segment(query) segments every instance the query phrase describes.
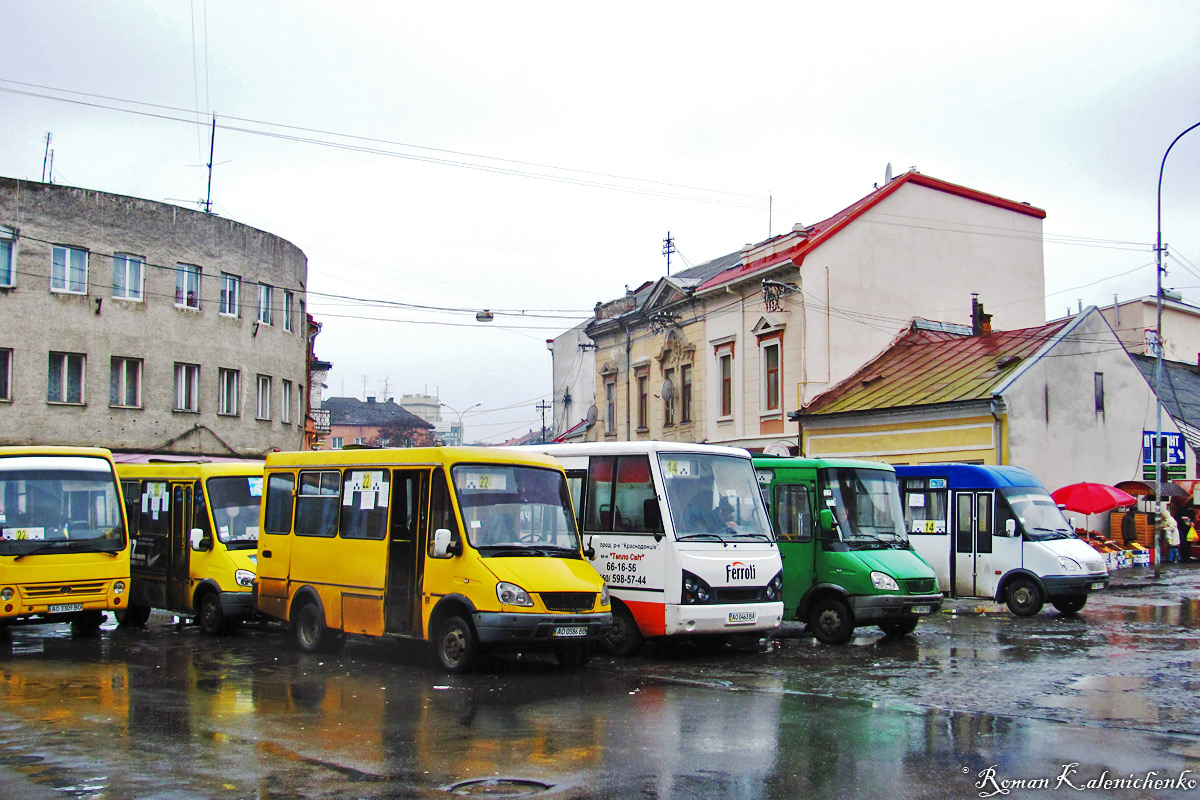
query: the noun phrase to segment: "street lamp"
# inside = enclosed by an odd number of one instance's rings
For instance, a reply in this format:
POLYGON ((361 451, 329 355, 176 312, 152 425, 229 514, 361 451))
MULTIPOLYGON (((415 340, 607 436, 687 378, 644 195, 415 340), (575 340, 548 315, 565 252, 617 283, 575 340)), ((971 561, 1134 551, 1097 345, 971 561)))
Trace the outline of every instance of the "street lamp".
POLYGON ((1158 507, 1155 544, 1154 571, 1155 578, 1161 575, 1162 548, 1164 534, 1163 521, 1162 476, 1163 466, 1161 389, 1163 366, 1162 312, 1163 308, 1162 279, 1162 203, 1161 199, 1163 174, 1167 157, 1174 146, 1185 134, 1200 126, 1199 122, 1182 131, 1169 145, 1161 161, 1157 189, 1157 227, 1155 251, 1156 255, 1156 355, 1155 388, 1156 401, 1155 476, 1156 500, 1158 507))
POLYGON ((464 444, 463 425, 463 418, 464 414, 473 409, 483 405, 482 401, 460 411, 458 411, 451 406, 439 400, 439 405, 443 406, 457 414, 458 420, 458 445, 464 444))

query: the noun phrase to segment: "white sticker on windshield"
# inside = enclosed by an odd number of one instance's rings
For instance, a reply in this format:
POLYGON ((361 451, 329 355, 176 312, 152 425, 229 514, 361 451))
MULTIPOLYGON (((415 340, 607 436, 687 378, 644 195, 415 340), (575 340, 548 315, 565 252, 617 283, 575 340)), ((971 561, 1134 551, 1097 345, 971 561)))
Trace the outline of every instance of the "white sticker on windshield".
POLYGON ((910 494, 908 497, 910 507, 917 508, 921 508, 925 506, 925 498, 924 494, 910 494))

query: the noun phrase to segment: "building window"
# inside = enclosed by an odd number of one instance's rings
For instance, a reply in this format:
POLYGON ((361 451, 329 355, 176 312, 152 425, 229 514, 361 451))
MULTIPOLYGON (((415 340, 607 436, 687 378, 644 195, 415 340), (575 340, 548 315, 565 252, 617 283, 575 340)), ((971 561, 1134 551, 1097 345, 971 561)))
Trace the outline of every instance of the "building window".
POLYGON ((118 253, 113 256, 112 263, 113 269, 112 294, 114 298, 138 301, 143 300, 144 259, 138 256, 127 254, 118 253))
POLYGON ((12 401, 11 385, 13 350, 6 348, 0 348, 0 401, 12 401))
POLYGON ((218 414, 227 415, 237 415, 239 411, 239 380, 240 374, 238 370, 220 368, 219 373, 219 383, 218 414))
POLYGON ((82 404, 84 400, 84 378, 85 354, 50 352, 49 359, 47 401, 53 403, 82 404))
POLYGON ((0 287, 10 287, 14 285, 15 277, 14 263, 15 243, 15 232, 10 228, 0 226, 0 287))
POLYGON ((692 420, 692 365, 686 364, 680 366, 680 398, 681 402, 680 411, 680 420, 681 424, 689 424, 692 420))
POLYGON ((257 319, 261 324, 268 325, 272 325, 272 293, 273 287, 269 285, 260 283, 258 295, 258 314, 257 319))
POLYGON ((604 378, 605 404, 605 430, 606 434, 613 435, 616 431, 616 375, 609 375, 604 378))
POLYGON ((220 296, 219 315, 237 317, 240 313, 240 277, 227 273, 222 273, 220 280, 220 296))
POLYGON ((343 437, 331 437, 331 445, 332 449, 343 449, 343 437))
POLYGON ((674 413, 675 386, 674 382, 675 370, 672 368, 664 371, 664 384, 662 388, 662 398, 664 406, 664 426, 673 426, 675 422, 674 413))
POLYGON ((176 291, 175 304, 179 307, 195 309, 200 309, 200 288, 201 270, 199 266, 179 263, 176 269, 176 291))
POLYGON ((88 254, 86 250, 71 247, 54 245, 52 252, 51 291, 78 294, 87 294, 87 282, 88 254))
POLYGON ((175 402, 174 409, 178 411, 199 412, 199 378, 200 366, 195 364, 175 363, 175 402))
POLYGON ((761 345, 762 363, 762 387, 763 411, 780 411, 780 361, 781 343, 779 339, 774 339, 761 345))
POLYGON ((636 377, 637 395, 637 427, 640 432, 648 429, 648 374, 641 374, 636 377))
POLYGON ((270 376, 258 375, 257 380, 256 403, 256 418, 262 420, 269 420, 271 417, 271 386, 272 380, 270 376))
POLYGON ((281 422, 287 424, 291 423, 292 386, 292 382, 287 380, 281 380, 281 422))
POLYGON ((286 290, 284 292, 283 317, 283 329, 289 333, 294 331, 294 293, 286 290))
POLYGON ((364 445, 366 440, 362 437, 356 437, 355 440, 355 445, 364 445))
POLYGON ((1097 371, 1094 375, 1094 387, 1095 409, 1095 413, 1104 413, 1105 408, 1104 387, 1104 374, 1097 371))
POLYGON ((118 357, 114 356, 111 360, 110 395, 110 406, 121 407, 141 407, 141 387, 142 359, 118 357))
POLYGON ((731 352, 727 352, 720 355, 718 359, 718 371, 720 383, 720 417, 730 417, 733 413, 733 356, 731 352))

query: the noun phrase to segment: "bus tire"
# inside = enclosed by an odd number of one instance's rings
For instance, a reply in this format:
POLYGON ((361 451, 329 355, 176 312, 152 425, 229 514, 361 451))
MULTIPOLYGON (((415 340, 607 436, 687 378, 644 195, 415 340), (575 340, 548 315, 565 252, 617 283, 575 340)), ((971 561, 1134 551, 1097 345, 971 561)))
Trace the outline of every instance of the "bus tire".
POLYGON ((886 637, 895 637, 904 636, 913 633, 916 629, 919 623, 919 619, 914 617, 910 619, 893 620, 880 623, 879 627, 886 637))
POLYGON ((332 630, 326 626, 322 611, 315 602, 307 601, 298 608, 293 616, 293 634, 298 648, 307 653, 334 653, 341 649, 345 638, 342 632, 332 630))
POLYGON ((1021 576, 1014 579, 1008 586, 1006 596, 1006 603, 1009 609, 1014 615, 1026 617, 1036 615, 1042 608, 1044 601, 1041 591, 1036 582, 1028 577, 1021 576))
POLYGON ((105 615, 102 611, 94 610, 86 610, 88 611, 77 612, 71 620, 71 630, 73 636, 88 636, 97 633, 105 619, 105 615))
POLYGON ((1077 614, 1085 605, 1087 601, 1087 594, 1081 595, 1072 595, 1064 597, 1060 597, 1052 600, 1052 604, 1061 614, 1072 615, 1077 614))
POLYGON ((632 614, 625 605, 614 603, 612 609, 612 624, 601 638, 601 645, 605 652, 611 655, 621 657, 630 657, 639 652, 643 644, 643 637, 632 614))
POLYGON ((590 643, 581 642, 559 644, 556 648, 555 655, 557 660, 561 667, 567 670, 576 670, 586 666, 592 656, 592 648, 590 643))
POLYGON ((452 614, 443 619, 438 626, 434 646, 437 659, 442 668, 451 673, 464 673, 470 671, 477 659, 479 647, 478 639, 470 623, 460 615, 452 614))
POLYGON ((115 612, 116 619, 120 627, 141 627, 146 624, 151 614, 152 609, 148 606, 136 604, 131 604, 125 608, 115 612))
POLYGON ((809 625, 815 637, 824 644, 843 644, 851 638, 854 627, 853 617, 849 607, 840 597, 828 596, 818 600, 813 606, 810 613, 809 625))
POLYGON ((196 618, 202 632, 209 636, 221 636, 231 634, 233 625, 225 616, 218 595, 213 591, 209 590, 203 592, 200 598, 196 618))

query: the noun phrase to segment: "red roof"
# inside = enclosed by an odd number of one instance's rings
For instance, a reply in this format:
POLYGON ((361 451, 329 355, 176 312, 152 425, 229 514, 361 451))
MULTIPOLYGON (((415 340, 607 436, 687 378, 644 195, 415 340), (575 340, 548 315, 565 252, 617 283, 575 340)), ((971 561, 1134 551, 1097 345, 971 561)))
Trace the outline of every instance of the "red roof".
POLYGON ((987 399, 999 385, 1073 320, 1067 319, 1037 327, 1004 332, 994 332, 976 336, 944 330, 931 330, 915 323, 881 354, 842 382, 818 396, 803 409, 804 415, 855 412, 987 399))
POLYGON ((715 275, 699 287, 700 291, 743 278, 789 260, 799 265, 807 254, 829 240, 845 227, 905 185, 910 183, 1041 219, 1045 219, 1046 211, 1030 205, 1009 200, 910 171, 898 177, 831 217, 807 228, 804 237, 792 232, 775 237, 771 241, 794 237, 797 243, 788 248, 715 275))

